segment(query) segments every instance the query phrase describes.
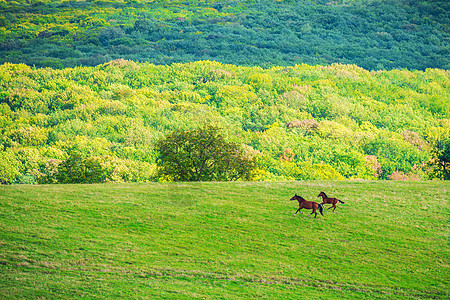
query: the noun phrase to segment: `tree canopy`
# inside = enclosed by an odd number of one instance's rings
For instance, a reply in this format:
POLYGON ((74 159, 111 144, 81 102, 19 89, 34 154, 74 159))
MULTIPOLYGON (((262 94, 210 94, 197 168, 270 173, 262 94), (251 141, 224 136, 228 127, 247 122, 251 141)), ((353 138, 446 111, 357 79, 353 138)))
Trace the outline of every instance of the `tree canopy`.
POLYGON ((68 168, 76 162, 79 166, 96 165, 96 174, 80 172, 74 180, 89 178, 89 182, 137 182, 169 179, 160 177, 156 171, 159 153, 156 149, 157 142, 175 132, 186 132, 209 125, 221 128, 221 134, 226 141, 236 143, 244 153, 257 157, 257 168, 252 175, 252 180, 351 179, 421 179, 430 178, 432 166, 427 162, 433 157, 436 142, 450 128, 449 71, 434 68, 423 71, 394 70, 388 71, 369 71, 354 65, 309 66, 305 64, 273 68, 246 67, 207 61, 167 65, 158 65, 122 60, 116 60, 94 67, 80 67, 63 69, 35 68, 22 64, 0 64, 0 179, 1 183, 66 182, 68 168))
POLYGON ((248 155, 241 150, 236 143, 227 141, 217 127, 207 126, 207 127, 184 131, 176 130, 157 143, 156 150, 160 153, 157 162, 159 169, 159 175, 175 181, 230 181, 240 179, 251 179, 252 172, 256 169, 256 158, 248 155))
POLYGON ((440 0, 428 1, 402 0, 336 0, 293 0, 285 1, 265 0, 251 1, 219 0, 149 1, 145 0, 119 1, 104 0, 99 1, 53 0, 38 1, 0 1, 0 62, 25 63, 31 66, 59 68, 81 66, 95 66, 119 58, 160 64, 183 63, 201 60, 213 60, 228 64, 269 67, 274 66, 288 66, 303 63, 314 65, 328 65, 334 63, 355 64, 368 70, 390 70, 395 69, 424 70, 428 68, 449 69, 449 16, 450 6, 449 1, 440 0))

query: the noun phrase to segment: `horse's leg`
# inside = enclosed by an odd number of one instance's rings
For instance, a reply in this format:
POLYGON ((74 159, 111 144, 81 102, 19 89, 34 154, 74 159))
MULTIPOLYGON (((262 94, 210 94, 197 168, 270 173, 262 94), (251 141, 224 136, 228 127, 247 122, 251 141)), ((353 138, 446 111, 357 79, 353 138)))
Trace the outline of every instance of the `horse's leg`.
POLYGON ((319 211, 322 216, 323 216, 323 206, 322 205, 318 205, 319 211))
POLYGON ((315 213, 315 218, 317 215, 317 211, 316 213, 317 207, 316 208, 314 204, 312 208, 312 213, 308 215, 308 216, 314 213, 315 213))
POLYGON ((295 215, 299 212, 302 214, 301 208, 299 208, 296 212, 296 213, 293 214, 295 215))

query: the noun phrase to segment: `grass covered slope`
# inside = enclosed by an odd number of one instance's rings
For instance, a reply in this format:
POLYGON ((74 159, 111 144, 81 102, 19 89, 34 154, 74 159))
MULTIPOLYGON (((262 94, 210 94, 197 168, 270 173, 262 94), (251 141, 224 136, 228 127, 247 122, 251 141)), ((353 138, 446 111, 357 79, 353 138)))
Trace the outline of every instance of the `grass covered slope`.
POLYGON ((448 263, 449 259, 447 223, 449 218, 448 201, 449 182, 348 182, 305 181, 301 182, 255 183, 240 182, 228 183, 152 183, 148 184, 0 186, 0 209, 0 288, 2 297, 9 298, 148 298, 186 299, 193 298, 214 299, 225 298, 344 299, 399 299, 430 298, 449 299, 448 263), (322 190, 342 200, 335 213, 325 210, 325 217, 293 216, 298 204, 288 200, 295 192, 309 200, 318 200, 317 195, 322 190))

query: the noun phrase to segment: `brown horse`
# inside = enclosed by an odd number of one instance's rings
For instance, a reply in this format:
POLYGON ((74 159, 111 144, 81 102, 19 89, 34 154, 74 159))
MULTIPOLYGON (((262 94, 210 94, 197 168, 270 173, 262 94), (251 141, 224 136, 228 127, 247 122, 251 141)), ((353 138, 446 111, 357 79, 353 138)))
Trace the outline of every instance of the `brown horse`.
POLYGON ((293 201, 291 200, 297 200, 299 204, 299 208, 294 215, 295 215, 299 212, 302 213, 300 210, 303 208, 307 209, 311 209, 313 210, 311 214, 315 213, 315 217, 313 218, 316 218, 317 214, 317 209, 319 209, 320 215, 321 213, 323 217, 323 209, 322 205, 312 201, 308 201, 303 198, 302 197, 295 194, 296 195, 289 200, 293 201))
POLYGON ((324 192, 320 192, 320 195, 319 193, 318 197, 322 197, 323 201, 321 204, 321 205, 326 204, 332 204, 332 206, 327 209, 329 209, 333 208, 333 213, 336 207, 336 204, 339 202, 344 204, 345 202, 342 201, 336 198, 329 198, 324 192))

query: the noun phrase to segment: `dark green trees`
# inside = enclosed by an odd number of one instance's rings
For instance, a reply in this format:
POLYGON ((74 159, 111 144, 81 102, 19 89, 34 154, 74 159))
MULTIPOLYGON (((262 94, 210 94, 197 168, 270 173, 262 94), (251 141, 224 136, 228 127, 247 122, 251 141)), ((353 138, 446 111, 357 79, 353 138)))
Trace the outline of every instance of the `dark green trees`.
POLYGON ((418 1, 410 0, 332 1, 328 0, 278 1, 269 0, 247 1, 211 1, 184 0, 180 1, 151 1, 152 5, 146 0, 120 1, 65 1, 59 0, 31 1, 0 1, 0 62, 24 63, 38 67, 64 68, 79 66, 95 66, 118 58, 166 65, 183 62, 209 60, 238 65, 287 66, 303 63, 314 65, 327 65, 333 63, 355 64, 368 70, 399 69, 424 70, 428 68, 450 69, 448 18, 449 1, 439 0, 418 1))
POLYGON ((227 141, 217 128, 212 126, 186 131, 176 130, 157 143, 157 149, 159 152, 159 158, 157 162, 159 176, 175 181, 230 181, 242 178, 247 179, 251 177, 252 172, 256 167, 255 159, 246 155, 235 143, 227 141))

